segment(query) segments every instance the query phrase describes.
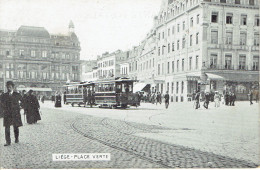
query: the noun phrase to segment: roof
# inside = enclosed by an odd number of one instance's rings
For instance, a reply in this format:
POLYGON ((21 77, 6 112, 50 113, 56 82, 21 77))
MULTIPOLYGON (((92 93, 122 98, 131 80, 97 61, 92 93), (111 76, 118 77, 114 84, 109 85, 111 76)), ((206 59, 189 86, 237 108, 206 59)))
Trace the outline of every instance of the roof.
POLYGON ((40 27, 26 26, 21 26, 17 31, 17 36, 22 36, 35 37, 50 38, 50 34, 48 32, 44 27, 40 27))

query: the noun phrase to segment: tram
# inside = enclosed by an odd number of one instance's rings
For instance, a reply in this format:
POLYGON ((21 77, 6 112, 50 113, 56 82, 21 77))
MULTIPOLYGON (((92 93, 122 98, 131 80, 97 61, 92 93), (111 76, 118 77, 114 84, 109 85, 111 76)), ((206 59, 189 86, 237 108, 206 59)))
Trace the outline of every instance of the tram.
POLYGON ((82 106, 86 106, 88 105, 92 107, 94 104, 95 106, 94 93, 94 88, 95 86, 93 82, 81 82, 83 83, 75 84, 71 84, 65 85, 65 92, 66 100, 66 104, 70 104, 74 107, 75 105, 82 106))
POLYGON ((140 102, 138 94, 133 93, 133 84, 136 80, 131 80, 127 78, 118 78, 114 79, 101 80, 94 82, 86 82, 82 83, 72 84, 65 85, 66 104, 70 104, 73 106, 77 105, 80 106, 88 106, 93 107, 91 106, 98 105, 99 107, 118 108, 116 107, 126 108, 129 106, 139 106, 140 102))
POLYGON ((136 106, 136 107, 140 105, 138 94, 133 93, 133 84, 134 80, 131 80, 127 78, 115 78, 117 79, 109 80, 103 80, 95 82, 95 103, 101 107, 117 108, 118 107, 125 108, 128 106, 136 106))

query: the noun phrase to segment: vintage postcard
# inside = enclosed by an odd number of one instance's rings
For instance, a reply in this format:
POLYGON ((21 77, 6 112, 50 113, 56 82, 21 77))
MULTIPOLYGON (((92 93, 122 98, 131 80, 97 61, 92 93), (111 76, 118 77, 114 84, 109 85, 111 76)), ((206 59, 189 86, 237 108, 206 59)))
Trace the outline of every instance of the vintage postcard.
POLYGON ((138 169, 211 168, 257 168, 260 162, 259 87, 259 0, 254 0, 0 0, 0 156, 0 169, 7 169, 127 169, 134 168, 138 169))

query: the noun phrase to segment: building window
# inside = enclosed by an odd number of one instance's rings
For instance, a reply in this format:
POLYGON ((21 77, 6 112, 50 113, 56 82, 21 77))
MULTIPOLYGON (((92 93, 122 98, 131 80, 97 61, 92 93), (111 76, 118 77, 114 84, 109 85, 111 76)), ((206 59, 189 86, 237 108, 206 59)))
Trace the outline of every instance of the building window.
POLYGON ((184 63, 184 59, 182 59, 182 71, 184 71, 184 65, 185 67, 184 63))
POLYGON ((193 17, 191 17, 190 20, 190 27, 193 27, 193 17))
POLYGON ((185 44, 186 42, 185 37, 183 37, 182 42, 182 48, 185 48, 185 44))
POLYGON ((190 35, 190 46, 192 46, 192 35, 190 35))
POLYGON ((196 56, 196 62, 195 69, 198 69, 198 62, 199 56, 196 56))
POLYGON ((183 30, 185 30, 185 21, 183 21, 183 30))
POLYGON ((241 25, 247 25, 247 15, 243 14, 241 16, 241 25))
POLYGON ((171 73, 170 72, 170 62, 168 62, 167 65, 167 74, 171 73))
POLYGON ((180 28, 180 24, 178 24, 177 27, 177 32, 181 31, 180 30, 179 26, 180 28))
POLYGON ((260 21, 259 20, 259 15, 255 15, 255 26, 259 26, 260 21))
POLYGON ((169 93, 169 82, 167 82, 167 90, 169 93))
POLYGON ((34 50, 31 51, 31 56, 34 57, 36 56, 36 54, 34 50))
POLYGON ((254 46, 259 46, 259 32, 255 32, 257 33, 254 33, 254 46))
POLYGON ((42 57, 45 58, 47 57, 47 51, 42 51, 42 57))
POLYGON ((254 0, 249 0, 249 5, 254 5, 254 0))
POLYGON ((240 0, 235 0, 235 4, 240 4, 240 0))
POLYGON ((181 92, 183 95, 184 89, 184 82, 182 80, 181 87, 181 92))
POLYGON ((177 82, 176 85, 176 94, 178 94, 179 84, 179 82, 177 82))
POLYGON ((160 40, 160 32, 158 35, 158 40, 160 40))
POLYGON ((189 70, 192 70, 192 57, 189 57, 189 70))
POLYGON ((226 0, 220 0, 221 3, 226 3, 226 0))
POLYGON ((199 24, 199 13, 197 16, 197 24, 199 24))
POLYGON ((174 71, 174 61, 172 61, 172 74, 174 71))
POLYGON ((246 34, 245 32, 241 32, 240 35, 240 45, 246 45, 246 37, 247 39, 246 34))
POLYGON ((211 54, 210 59, 210 68, 216 68, 217 66, 217 54, 211 54))
POLYGON ((160 47, 158 47, 158 56, 160 56, 160 47))
POLYGON ((253 59, 253 68, 251 68, 255 71, 258 71, 259 69, 259 56, 254 56, 253 59))
POLYGON ((226 44, 232 44, 232 39, 233 35, 232 32, 226 32, 226 44))
POLYGON ((232 60, 232 56, 230 55, 225 55, 225 69, 231 69, 232 60))
POLYGON ((198 44, 199 40, 199 33, 196 33, 196 44, 198 44))
POLYGON ((158 64, 158 75, 160 75, 160 64, 158 64))
POLYGON ((172 44, 172 51, 174 51, 174 41, 172 44))
POLYGON ((162 47, 162 56, 164 53, 164 44, 162 47))
POLYGON ((168 36, 170 36, 170 28, 168 28, 168 36))
POLYGON ((217 23, 218 21, 218 12, 212 12, 211 19, 212 24, 213 23, 217 23))
POLYGON ((174 29, 174 25, 172 28, 172 33, 173 35, 175 30, 174 29))
POLYGON ((24 50, 20 50, 19 53, 20 56, 24 56, 24 50))
POLYGON ((179 50, 179 40, 177 40, 177 50, 179 50))
POLYGON ((174 87, 174 82, 172 82, 171 85, 171 92, 173 95, 174 87))
POLYGON ((239 58, 239 69, 241 70, 245 70, 246 68, 246 56, 244 55, 240 55, 239 58))
POLYGON ((226 24, 232 24, 233 14, 231 13, 227 13, 226 18, 226 24))
POLYGON ((179 60, 177 60, 177 73, 179 70, 179 60))
POLYGON ((154 57, 153 59, 153 68, 154 66, 154 57))
POLYGON ((164 32, 162 32, 162 39, 164 39, 164 32))
POLYGON ((170 53, 170 43, 168 43, 168 53, 170 53))
POLYGON ((218 31, 214 31, 216 30, 212 31, 211 32, 211 43, 214 44, 218 44, 218 31))

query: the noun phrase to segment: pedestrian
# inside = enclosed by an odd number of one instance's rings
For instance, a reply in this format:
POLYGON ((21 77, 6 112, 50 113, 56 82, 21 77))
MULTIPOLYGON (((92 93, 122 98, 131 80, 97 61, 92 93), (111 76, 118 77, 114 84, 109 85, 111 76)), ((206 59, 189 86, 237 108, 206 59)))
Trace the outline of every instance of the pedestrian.
POLYGON ((253 99, 253 92, 254 91, 250 90, 248 95, 249 97, 250 105, 254 104, 253 103, 252 101, 253 99))
POLYGON ((53 95, 52 94, 51 99, 52 103, 55 102, 55 96, 53 95))
POLYGON ((87 92, 87 97, 88 103, 86 104, 90 105, 91 108, 92 106, 92 94, 90 88, 89 88, 87 92))
POLYGON ((61 107, 61 97, 59 93, 57 93, 55 97, 55 107, 61 107))
POLYGON ((256 103, 258 103, 259 97, 259 90, 256 90, 255 93, 255 97, 256 103))
POLYGON ((198 89, 195 96, 195 105, 196 103, 195 109, 201 108, 200 107, 200 93, 198 89))
POLYGON ((157 104, 158 103, 160 102, 159 96, 159 92, 157 92, 156 97, 156 106, 157 104))
POLYGON ((169 95, 167 90, 166 93, 164 97, 165 101, 165 105, 166 109, 168 108, 169 104, 169 95))
POLYGON ((234 95, 233 97, 232 92, 229 92, 229 104, 231 107, 234 99, 234 95))
POLYGON ((23 125, 22 123, 20 111, 22 100, 22 95, 14 91, 14 83, 11 81, 7 81, 6 85, 7 89, 7 93, 4 93, 1 98, 2 108, 3 106, 4 117, 4 121, 3 121, 5 129, 5 136, 6 144, 4 144, 4 146, 8 146, 11 145, 10 130, 10 126, 13 126, 15 139, 15 143, 18 143, 19 141, 19 127, 23 125))
POLYGON ((41 98, 41 102, 44 103, 45 99, 45 98, 44 94, 41 98))
POLYGON ((229 103, 229 96, 228 92, 225 92, 224 98, 225 100, 225 105, 228 105, 229 103))
POLYGON ((40 106, 36 96, 34 95, 33 94, 33 90, 29 90, 28 93, 27 100, 26 98, 27 108, 27 113, 28 117, 27 122, 28 123, 30 124, 37 123, 38 120, 41 120, 41 117, 39 112, 40 106))
POLYGON ((215 105, 215 107, 219 107, 220 105, 220 96, 218 91, 215 91, 214 99, 215 105))
POLYGON ((235 106, 236 96, 234 92, 232 94, 232 104, 230 105, 235 106))
POLYGON ((3 110, 1 102, 2 94, 3 96, 3 91, 0 91, 0 118, 4 117, 3 116, 3 110))
MULTIPOLYGON (((65 90, 63 98, 64 100, 64 104, 66 104, 66 99, 67 95, 66 97, 66 92, 65 90)), ((82 91, 84 92, 84 90, 82 91)), ((86 93, 82 93, 84 94, 86 93)))
POLYGON ((205 99, 204 106, 207 110, 208 108, 209 103, 210 99, 210 95, 209 92, 206 92, 205 95, 205 99))

